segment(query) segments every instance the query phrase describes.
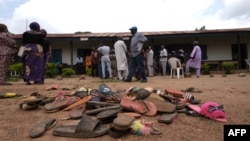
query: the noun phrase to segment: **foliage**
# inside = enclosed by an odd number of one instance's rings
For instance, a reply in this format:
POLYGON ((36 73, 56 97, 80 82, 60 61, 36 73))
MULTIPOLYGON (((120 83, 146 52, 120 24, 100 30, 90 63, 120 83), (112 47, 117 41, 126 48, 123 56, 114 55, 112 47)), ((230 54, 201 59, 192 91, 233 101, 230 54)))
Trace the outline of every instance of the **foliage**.
POLYGON ((210 68, 208 64, 202 64, 201 67, 201 73, 206 75, 210 74, 210 68))
POLYGON ((92 69, 87 67, 86 70, 86 74, 89 76, 93 75, 92 74, 92 69))
POLYGON ((46 72, 46 76, 49 76, 47 77, 52 78, 56 76, 57 72, 57 64, 51 63, 47 63, 47 67, 46 70, 47 68, 46 72))
POLYGON ((13 64, 9 66, 8 70, 9 72, 14 71, 18 72, 16 73, 21 73, 22 71, 23 64, 21 63, 15 63, 17 64, 13 64))
POLYGON ((224 63, 222 64, 225 72, 225 74, 230 74, 234 73, 234 64, 230 63, 224 63))
POLYGON ((63 68, 62 71, 62 76, 65 77, 71 77, 71 75, 75 75, 76 74, 75 70, 74 70, 71 68, 63 68))

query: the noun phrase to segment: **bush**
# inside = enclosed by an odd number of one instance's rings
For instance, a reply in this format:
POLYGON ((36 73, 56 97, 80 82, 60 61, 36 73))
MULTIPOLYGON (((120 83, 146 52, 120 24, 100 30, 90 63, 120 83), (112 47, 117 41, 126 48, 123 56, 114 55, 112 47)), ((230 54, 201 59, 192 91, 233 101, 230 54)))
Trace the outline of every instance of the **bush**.
POLYGON ((56 76, 57 72, 57 64, 51 63, 47 63, 46 77, 47 76, 50 78, 52 78, 56 76))
POLYGON ((74 70, 71 68, 63 68, 62 71, 62 76, 65 77, 71 77, 71 75, 75 75, 76 74, 74 70))
POLYGON ((92 69, 90 68, 86 68, 86 74, 89 76, 93 75, 92 74, 92 69))
POLYGON ((234 73, 234 64, 230 63, 224 63, 222 64, 225 72, 225 74, 230 74, 234 73))
POLYGON ((21 74, 22 72, 23 64, 21 63, 15 63, 17 64, 13 64, 9 66, 8 70, 8 74, 10 74, 10 72, 16 72, 17 74, 21 74))
POLYGON ((208 64, 202 64, 201 67, 201 73, 205 75, 211 74, 210 73, 210 68, 208 64))

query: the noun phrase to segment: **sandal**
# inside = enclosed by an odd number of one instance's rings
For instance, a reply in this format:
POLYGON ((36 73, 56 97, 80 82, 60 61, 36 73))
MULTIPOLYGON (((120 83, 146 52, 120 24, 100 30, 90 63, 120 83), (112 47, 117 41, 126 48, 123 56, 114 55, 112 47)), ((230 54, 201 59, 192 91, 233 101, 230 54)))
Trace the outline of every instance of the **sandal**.
POLYGON ((203 92, 199 89, 194 87, 190 87, 190 88, 185 89, 187 90, 180 90, 183 92, 194 92, 199 93, 203 92))

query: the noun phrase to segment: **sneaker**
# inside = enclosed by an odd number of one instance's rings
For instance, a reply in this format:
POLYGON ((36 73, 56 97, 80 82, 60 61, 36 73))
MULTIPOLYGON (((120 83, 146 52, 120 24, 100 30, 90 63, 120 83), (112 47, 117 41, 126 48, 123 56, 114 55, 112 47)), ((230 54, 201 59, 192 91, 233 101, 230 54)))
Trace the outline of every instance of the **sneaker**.
POLYGON ((141 82, 142 83, 146 83, 148 81, 146 79, 142 79, 141 82))
POLYGON ((131 82, 131 80, 126 79, 124 80, 122 81, 124 82, 131 82))

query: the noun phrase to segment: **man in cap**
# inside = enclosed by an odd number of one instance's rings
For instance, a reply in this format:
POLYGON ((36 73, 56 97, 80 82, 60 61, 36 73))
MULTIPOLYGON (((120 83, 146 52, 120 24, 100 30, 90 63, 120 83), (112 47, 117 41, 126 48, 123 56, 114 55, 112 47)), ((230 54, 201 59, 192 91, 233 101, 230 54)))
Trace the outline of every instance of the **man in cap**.
POLYGON ((194 47, 190 55, 190 59, 187 61, 186 66, 186 75, 190 74, 189 69, 191 67, 196 69, 196 77, 199 78, 200 76, 201 61, 202 57, 202 53, 201 49, 199 45, 199 42, 195 40, 194 42, 193 40, 193 45, 194 47))
POLYGON ((138 32, 137 33, 137 28, 138 27, 134 26, 129 29, 132 35, 130 47, 130 59, 129 63, 130 63, 129 69, 129 73, 127 77, 128 78, 123 81, 127 82, 131 82, 132 81, 132 77, 136 68, 138 68, 141 76, 141 83, 143 83, 147 82, 147 78, 146 78, 144 62, 143 63, 144 58, 144 54, 142 50, 143 50, 143 45, 147 40, 147 39, 142 33, 138 32))

